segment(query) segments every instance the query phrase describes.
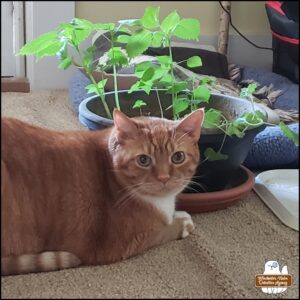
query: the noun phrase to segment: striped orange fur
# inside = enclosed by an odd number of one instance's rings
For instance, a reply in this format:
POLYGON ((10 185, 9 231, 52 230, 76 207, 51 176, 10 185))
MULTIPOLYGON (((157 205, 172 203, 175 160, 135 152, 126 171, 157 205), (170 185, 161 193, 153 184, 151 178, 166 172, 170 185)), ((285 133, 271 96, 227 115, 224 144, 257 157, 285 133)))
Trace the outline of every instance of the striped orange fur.
POLYGON ((154 118, 129 118, 119 111, 114 111, 114 126, 105 130, 95 132, 81 131, 70 131, 60 132, 34 126, 13 118, 2 118, 1 135, 1 202, 2 206, 1 215, 1 256, 2 260, 1 275, 8 275, 59 270, 72 267, 107 264, 131 257, 163 243, 187 236, 194 228, 190 216, 184 212, 175 212, 175 199, 177 194, 183 190, 195 172, 199 159, 198 141, 204 116, 204 110, 197 110, 180 122, 154 118))

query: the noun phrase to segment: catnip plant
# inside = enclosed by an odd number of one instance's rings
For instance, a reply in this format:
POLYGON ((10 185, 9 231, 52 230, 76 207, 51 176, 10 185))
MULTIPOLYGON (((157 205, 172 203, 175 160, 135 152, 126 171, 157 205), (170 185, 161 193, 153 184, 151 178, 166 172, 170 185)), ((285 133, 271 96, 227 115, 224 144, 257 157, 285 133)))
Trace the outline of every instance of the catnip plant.
MULTIPOLYGON (((163 48, 167 49, 168 55, 157 55, 155 61, 145 61, 134 65, 134 74, 138 80, 128 89, 129 94, 141 89, 148 95, 153 89, 156 93, 161 117, 165 116, 160 102, 164 101, 158 92, 158 88, 163 90, 172 97, 172 105, 168 108, 172 110, 172 120, 177 120, 204 104, 209 102, 211 94, 209 88, 214 82, 211 77, 204 77, 195 85, 195 77, 191 76, 184 80, 177 79, 174 71, 176 67, 185 64, 189 68, 201 67, 203 63, 200 56, 193 56, 183 61, 175 62, 173 58, 172 47, 172 41, 176 39, 198 41, 200 36, 200 22, 193 18, 181 18, 176 10, 167 15, 164 19, 160 21, 160 8, 150 6, 145 9, 143 16, 139 19, 120 20, 116 23, 94 23, 84 19, 75 18, 67 23, 62 23, 54 30, 40 36, 23 46, 20 51, 19 55, 35 55, 37 60, 47 56, 57 56, 59 60, 58 68, 65 70, 73 65, 83 71, 90 80, 90 84, 85 87, 88 93, 98 95, 107 117, 112 120, 112 113, 105 99, 105 87, 108 81, 102 75, 108 70, 112 69, 114 85, 114 107, 121 110, 120 100, 118 94, 118 70, 131 64, 133 59, 145 53, 150 47, 163 48), (110 47, 106 54, 108 59, 103 63, 93 59, 96 48, 95 44, 83 50, 83 42, 98 31, 105 32, 104 37, 108 40, 110 47), (101 70, 102 78, 98 82, 95 78, 94 71, 101 70)), ((266 117, 259 111, 255 111, 254 104, 252 110, 235 120, 228 120, 221 111, 211 108, 206 109, 203 128, 219 128, 225 135, 219 151, 215 151, 211 148, 206 149, 204 156, 209 160, 220 160, 227 159, 227 156, 221 153, 223 145, 227 136, 236 136, 242 139, 246 130, 266 124, 266 117)), ((285 135, 299 145, 299 136, 290 129, 281 121, 279 125, 285 135)), ((246 88, 242 89, 240 96, 245 98, 254 103, 253 94, 256 88, 256 84, 251 84, 246 88)), ((132 108, 142 114, 142 107, 148 105, 142 100, 137 98, 132 108)))

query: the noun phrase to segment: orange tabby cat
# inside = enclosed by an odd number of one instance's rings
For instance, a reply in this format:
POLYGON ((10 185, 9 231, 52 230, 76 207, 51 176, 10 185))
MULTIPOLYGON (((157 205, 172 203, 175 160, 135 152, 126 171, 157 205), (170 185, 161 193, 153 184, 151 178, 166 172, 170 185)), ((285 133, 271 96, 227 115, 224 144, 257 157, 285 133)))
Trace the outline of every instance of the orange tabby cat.
POLYGON ((156 118, 129 118, 119 111, 114 110, 114 126, 105 130, 92 132, 85 131, 57 132, 33 126, 11 118, 2 118, 1 172, 2 176, 2 213, 1 274, 6 275, 56 270, 84 265, 98 265, 112 263, 139 254, 150 248, 172 240, 186 237, 194 228, 190 214, 175 211, 175 197, 188 183, 195 171, 199 160, 198 141, 205 112, 201 108, 179 122, 156 118))

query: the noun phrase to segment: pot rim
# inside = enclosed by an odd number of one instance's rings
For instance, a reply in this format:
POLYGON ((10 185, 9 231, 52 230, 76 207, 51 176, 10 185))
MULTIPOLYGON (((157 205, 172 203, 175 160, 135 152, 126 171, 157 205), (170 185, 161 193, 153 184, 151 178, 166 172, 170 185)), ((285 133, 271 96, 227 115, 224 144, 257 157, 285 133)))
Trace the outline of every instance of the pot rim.
MULTIPOLYGON (((107 118, 94 113, 87 108, 87 103, 90 101, 100 97, 98 95, 94 95, 85 99, 80 103, 79 108, 79 112, 80 114, 84 114, 84 117, 86 117, 92 121, 97 123, 106 124, 106 126, 110 126, 114 124, 113 120, 107 118)), ((211 128, 203 130, 202 130, 201 134, 210 135, 220 135, 224 136, 224 132, 217 128, 211 128)), ((212 96, 217 96, 226 98, 233 99, 236 101, 244 102, 249 100, 247 100, 243 98, 229 95, 225 95, 220 93, 211 93, 212 96)), ((263 112, 266 117, 268 117, 267 111, 262 107, 260 107, 254 103, 254 107, 258 110, 263 112)), ((260 129, 266 126, 267 125, 262 124, 260 126, 246 130, 246 132, 254 131, 258 129, 260 129)), ((115 93, 114 91, 109 91, 111 92, 105 92, 104 95, 111 95, 115 93)), ((166 89, 153 89, 150 91, 166 91, 166 89)), ((123 93, 128 92, 128 90, 119 90, 118 93, 123 93)), ((132 93, 136 92, 140 92, 143 90, 139 90, 137 91, 133 91, 132 93)))
POLYGON ((180 193, 177 197, 176 205, 176 209, 180 210, 184 210, 190 213, 200 213, 214 211, 226 208, 233 205, 239 201, 248 194, 252 190, 255 183, 255 175, 249 169, 242 165, 240 165, 240 169, 244 171, 247 176, 246 180, 241 184, 232 188, 227 189, 220 191, 201 193, 180 193))

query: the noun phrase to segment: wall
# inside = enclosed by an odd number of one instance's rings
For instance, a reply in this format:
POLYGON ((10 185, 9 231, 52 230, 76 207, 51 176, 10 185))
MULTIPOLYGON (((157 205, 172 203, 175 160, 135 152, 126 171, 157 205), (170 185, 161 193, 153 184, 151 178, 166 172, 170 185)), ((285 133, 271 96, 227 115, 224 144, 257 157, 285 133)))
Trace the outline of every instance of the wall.
MULTIPOLYGON (((103 1, 75 1, 75 13, 76 17, 88 19, 94 22, 110 22, 128 18, 140 18, 143 14, 144 8, 150 6, 161 6, 161 18, 165 17, 168 13, 175 9, 177 10, 181 17, 199 18, 201 25, 201 33, 200 44, 209 44, 217 47, 217 39, 219 24, 220 4, 216 1, 172 1, 168 2, 164 1, 103 1)), ((252 41, 262 46, 271 47, 271 38, 268 20, 265 10, 264 2, 258 1, 232 1, 232 19, 235 26, 252 41)), ((272 63, 272 51, 258 49, 249 44, 240 37, 235 31, 231 29, 230 34, 228 53, 228 59, 230 63, 236 63, 261 67, 270 70, 272 63)))
MULTIPOLYGON (((26 42, 30 41, 43 33, 51 31, 57 27, 57 25, 63 22, 68 22, 75 16, 75 5, 74 1, 25 1, 26 42)), ((45 57, 37 62, 33 56, 26 56, 26 75, 30 82, 30 90, 55 89, 63 89, 68 88, 70 79, 74 73, 74 67, 67 70, 62 70, 57 68, 59 62, 56 57, 45 57)))

